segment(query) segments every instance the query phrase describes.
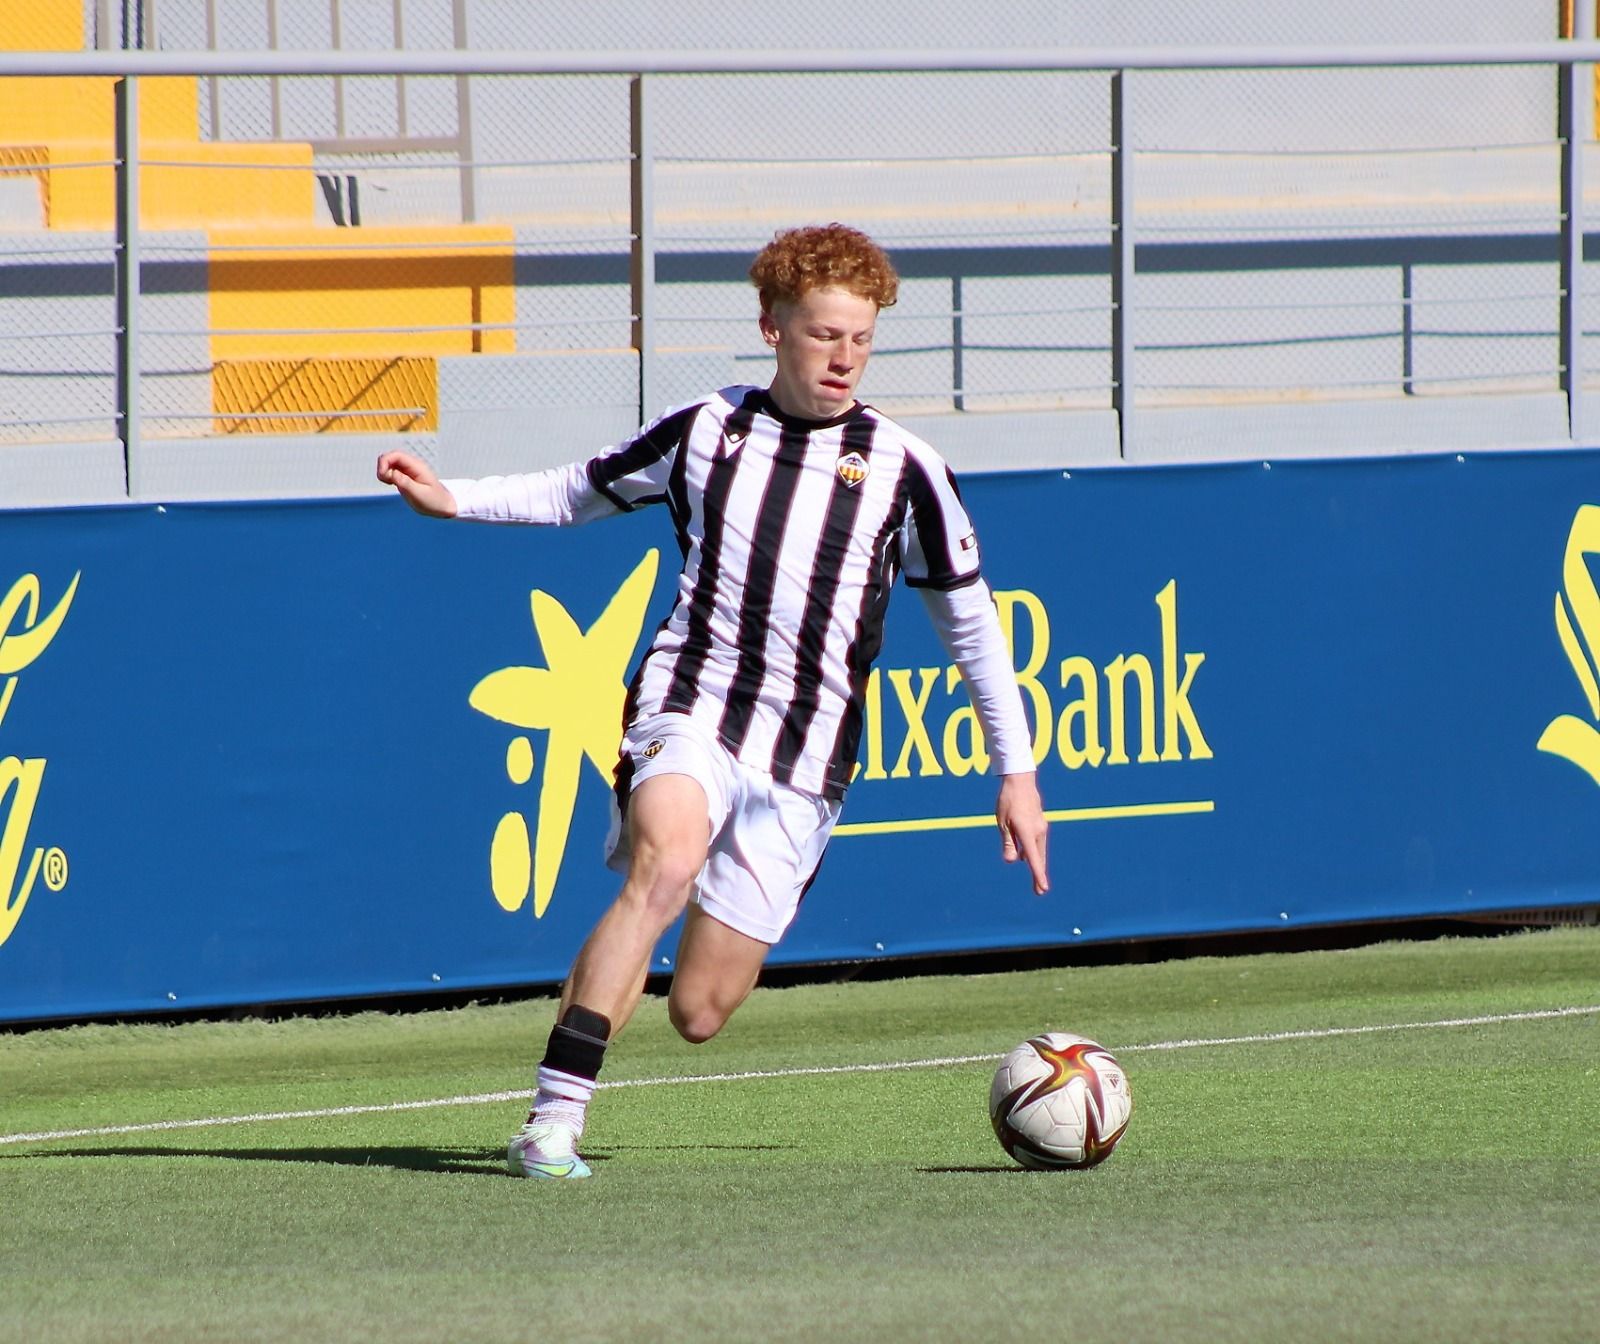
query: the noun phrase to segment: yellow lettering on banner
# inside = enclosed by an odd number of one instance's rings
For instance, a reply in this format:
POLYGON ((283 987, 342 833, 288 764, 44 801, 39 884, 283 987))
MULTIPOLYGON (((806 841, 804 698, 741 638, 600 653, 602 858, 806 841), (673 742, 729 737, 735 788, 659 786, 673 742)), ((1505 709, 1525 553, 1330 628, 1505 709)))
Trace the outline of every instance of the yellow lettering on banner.
MULTIPOLYGON (((0 813, 5 818, 0 831, 0 946, 10 938, 23 914, 43 865, 46 886, 60 891, 66 882, 66 857, 58 848, 49 851, 36 845, 29 854, 28 841, 47 761, 10 755, 0 759, 0 813)), ((41 585, 37 575, 27 573, 15 582, 0 601, 0 675, 6 678, 0 690, 0 724, 10 710, 22 673, 38 660, 56 636, 70 608, 82 574, 75 574, 66 591, 50 612, 40 617, 41 585)))
POLYGON ((879 780, 887 778, 883 761, 883 713, 881 669, 874 669, 868 679, 865 696, 866 761, 864 772, 857 762, 857 774, 868 780, 879 780))
MULTIPOLYGON (((1052 751, 1067 769, 1212 759, 1213 753, 1192 698, 1198 675, 1208 656, 1203 652, 1184 652, 1179 645, 1178 582, 1172 578, 1153 596, 1160 622, 1148 651, 1118 652, 1102 664, 1078 653, 1055 660, 1052 684, 1045 669, 1052 662, 1050 614, 1040 596, 1026 589, 996 591, 993 597, 1020 691, 1031 711, 1034 764, 1042 764, 1052 751)), ((874 670, 866 685, 864 712, 864 759, 857 766, 856 777, 871 780, 964 776, 989 769, 991 759, 978 716, 956 666, 874 670), (886 718, 883 676, 895 692, 886 718)))
MULTIPOLYGON (((1586 504, 1578 509, 1570 530, 1563 563, 1563 592, 1555 595, 1555 621, 1559 639, 1587 700, 1592 718, 1600 720, 1600 687, 1595 678, 1594 663, 1600 656, 1600 595, 1588 569, 1587 556, 1600 552, 1600 506, 1586 504)), ((1561 757, 1580 767, 1600 785, 1600 733, 1594 724, 1564 713, 1548 723, 1537 744, 1538 749, 1561 757)))
POLYGON ((44 759, 23 760, 12 756, 0 760, 0 806, 10 796, 10 811, 0 838, 0 945, 8 939, 20 918, 31 894, 43 855, 42 847, 35 850, 19 888, 18 875, 46 764, 44 759))
POLYGON ((0 602, 0 675, 13 675, 25 669, 39 657, 52 641, 66 617, 82 574, 75 575, 66 592, 51 612, 41 620, 37 620, 41 589, 38 577, 32 574, 23 575, 0 602), (28 606, 28 614, 22 629, 13 634, 11 626, 25 602, 28 606))
POLYGON ((1163 762, 1185 759, 1179 744, 1180 730, 1190 742, 1189 759, 1211 759, 1213 754, 1206 741, 1189 700, 1189 696, 1196 672, 1206 658, 1204 653, 1185 654, 1182 681, 1178 680, 1177 603, 1177 581, 1173 578, 1155 598, 1161 615, 1163 705, 1163 745, 1160 758, 1163 762))
POLYGON ((1131 675, 1137 680, 1140 735, 1139 763, 1149 763, 1159 759, 1155 746, 1155 690, 1153 670, 1148 657, 1142 654, 1118 654, 1104 669, 1107 681, 1109 726, 1111 746, 1107 764, 1127 764, 1129 760, 1126 744, 1126 686, 1131 675))
POLYGON ((907 723, 907 735, 896 763, 890 774, 890 778, 907 778, 912 775, 908 764, 914 751, 919 761, 918 778, 941 776, 943 772, 923 718, 929 699, 939 679, 939 667, 916 668, 920 681, 920 689, 913 695, 910 683, 912 669, 890 669, 888 677, 907 723))
MULTIPOLYGON (((987 771, 991 761, 975 709, 967 695, 946 720, 943 736, 943 756, 951 774, 958 777, 987 771), (964 750, 961 740, 964 732, 967 744, 964 750)), ((952 666, 946 670, 945 689, 947 694, 957 694, 962 682, 959 668, 952 666)))
POLYGON ((1073 656, 1062 660, 1060 668, 1062 690, 1070 690, 1076 682, 1079 689, 1079 695, 1068 702, 1060 717, 1057 729, 1058 754, 1068 769, 1076 769, 1086 764, 1097 768, 1107 756, 1100 737, 1099 702, 1099 674, 1093 663, 1085 657, 1073 656), (1081 742, 1074 730, 1075 722, 1082 727, 1081 742))
POLYGON ((1034 726, 1033 757, 1037 767, 1050 752, 1053 718, 1048 692, 1037 677, 1049 656, 1050 626, 1047 610, 1037 595, 1027 590, 998 591, 994 594, 1004 639, 1010 649, 1019 687, 1032 706, 1034 726), (1018 658, 1019 636, 1016 626, 1017 607, 1025 609, 1029 620, 1030 640, 1026 659, 1018 658))

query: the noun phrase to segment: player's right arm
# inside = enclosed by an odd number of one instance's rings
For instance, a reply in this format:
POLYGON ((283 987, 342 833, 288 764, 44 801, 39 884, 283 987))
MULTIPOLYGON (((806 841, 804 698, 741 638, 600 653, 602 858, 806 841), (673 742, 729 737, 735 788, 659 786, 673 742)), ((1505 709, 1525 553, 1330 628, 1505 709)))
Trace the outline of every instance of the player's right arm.
POLYGON ((677 454, 702 403, 694 403, 663 415, 643 428, 633 439, 604 450, 588 461, 531 473, 470 479, 441 479, 422 458, 400 451, 385 452, 378 460, 377 479, 394 486, 414 510, 427 516, 486 522, 563 526, 617 514, 667 498, 668 480, 677 454))
POLYGON ((425 516, 447 518, 456 516, 458 509, 456 499, 425 460, 401 450, 382 453, 377 462, 377 479, 386 484, 393 485, 414 511, 425 516))
POLYGON ((428 517, 455 518, 471 521, 561 526, 615 513, 617 508, 593 487, 585 464, 576 464, 535 473, 467 479, 441 479, 426 462, 412 454, 392 450, 378 458, 377 479, 393 485, 415 511, 428 517))

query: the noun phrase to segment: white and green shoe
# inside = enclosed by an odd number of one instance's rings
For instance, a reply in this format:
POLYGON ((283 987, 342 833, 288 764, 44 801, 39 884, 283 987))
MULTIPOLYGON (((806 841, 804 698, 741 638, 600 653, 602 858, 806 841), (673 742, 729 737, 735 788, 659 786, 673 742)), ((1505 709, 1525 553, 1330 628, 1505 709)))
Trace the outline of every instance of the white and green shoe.
POLYGON ((548 1122, 530 1122, 510 1139, 507 1151, 507 1166, 512 1174, 537 1179, 581 1179, 592 1175, 591 1169, 575 1151, 576 1134, 569 1126, 548 1122))

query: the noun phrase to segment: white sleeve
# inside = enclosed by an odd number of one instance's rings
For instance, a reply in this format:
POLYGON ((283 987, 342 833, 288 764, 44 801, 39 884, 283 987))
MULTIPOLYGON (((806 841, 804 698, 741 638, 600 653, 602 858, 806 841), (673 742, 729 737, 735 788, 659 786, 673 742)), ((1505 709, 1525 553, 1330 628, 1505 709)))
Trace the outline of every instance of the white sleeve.
POLYGON ((620 512, 616 505, 592 485, 586 464, 578 463, 541 472, 476 479, 449 479, 442 482, 456 500, 457 518, 472 521, 558 526, 585 522, 620 512))
POLYGON ((1014 669, 987 583, 980 581, 949 590, 923 588, 919 590, 942 644, 963 675, 992 757, 994 774, 1032 773, 1036 768, 1029 730, 1014 669))
POLYGON ((951 590, 978 582, 980 566, 976 535, 950 468, 929 449, 908 451, 906 477, 909 502, 900 538, 904 577, 909 588, 951 590))
POLYGON ((531 474, 442 482, 456 500, 458 518, 477 521, 558 526, 585 522, 665 500, 679 452, 704 402, 695 402, 670 410, 641 428, 633 438, 604 450, 588 461, 531 474))

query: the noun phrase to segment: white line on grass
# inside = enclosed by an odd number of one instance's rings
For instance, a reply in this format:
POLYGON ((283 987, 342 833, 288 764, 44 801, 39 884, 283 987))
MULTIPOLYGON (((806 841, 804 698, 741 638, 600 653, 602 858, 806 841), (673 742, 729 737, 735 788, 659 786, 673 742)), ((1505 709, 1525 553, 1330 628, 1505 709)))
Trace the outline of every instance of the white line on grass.
MULTIPOLYGON (((0 1146, 32 1142, 44 1142, 291 1120, 306 1120, 525 1100, 534 1096, 531 1088, 433 1099, 152 1122, 16 1134, 0 1134, 0 1146)), ((1600 1014, 1600 1004, 1438 1020, 1310 1029, 1214 1038, 1185 1039, 1110 1047, 1117 1054, 1321 1039, 1413 1030, 1467 1027, 1600 1014)), ((732 1082, 832 1075, 865 1074, 991 1062, 999 1057, 991 1053, 898 1061, 631 1079, 600 1083, 602 1090, 715 1082, 732 1082)))

